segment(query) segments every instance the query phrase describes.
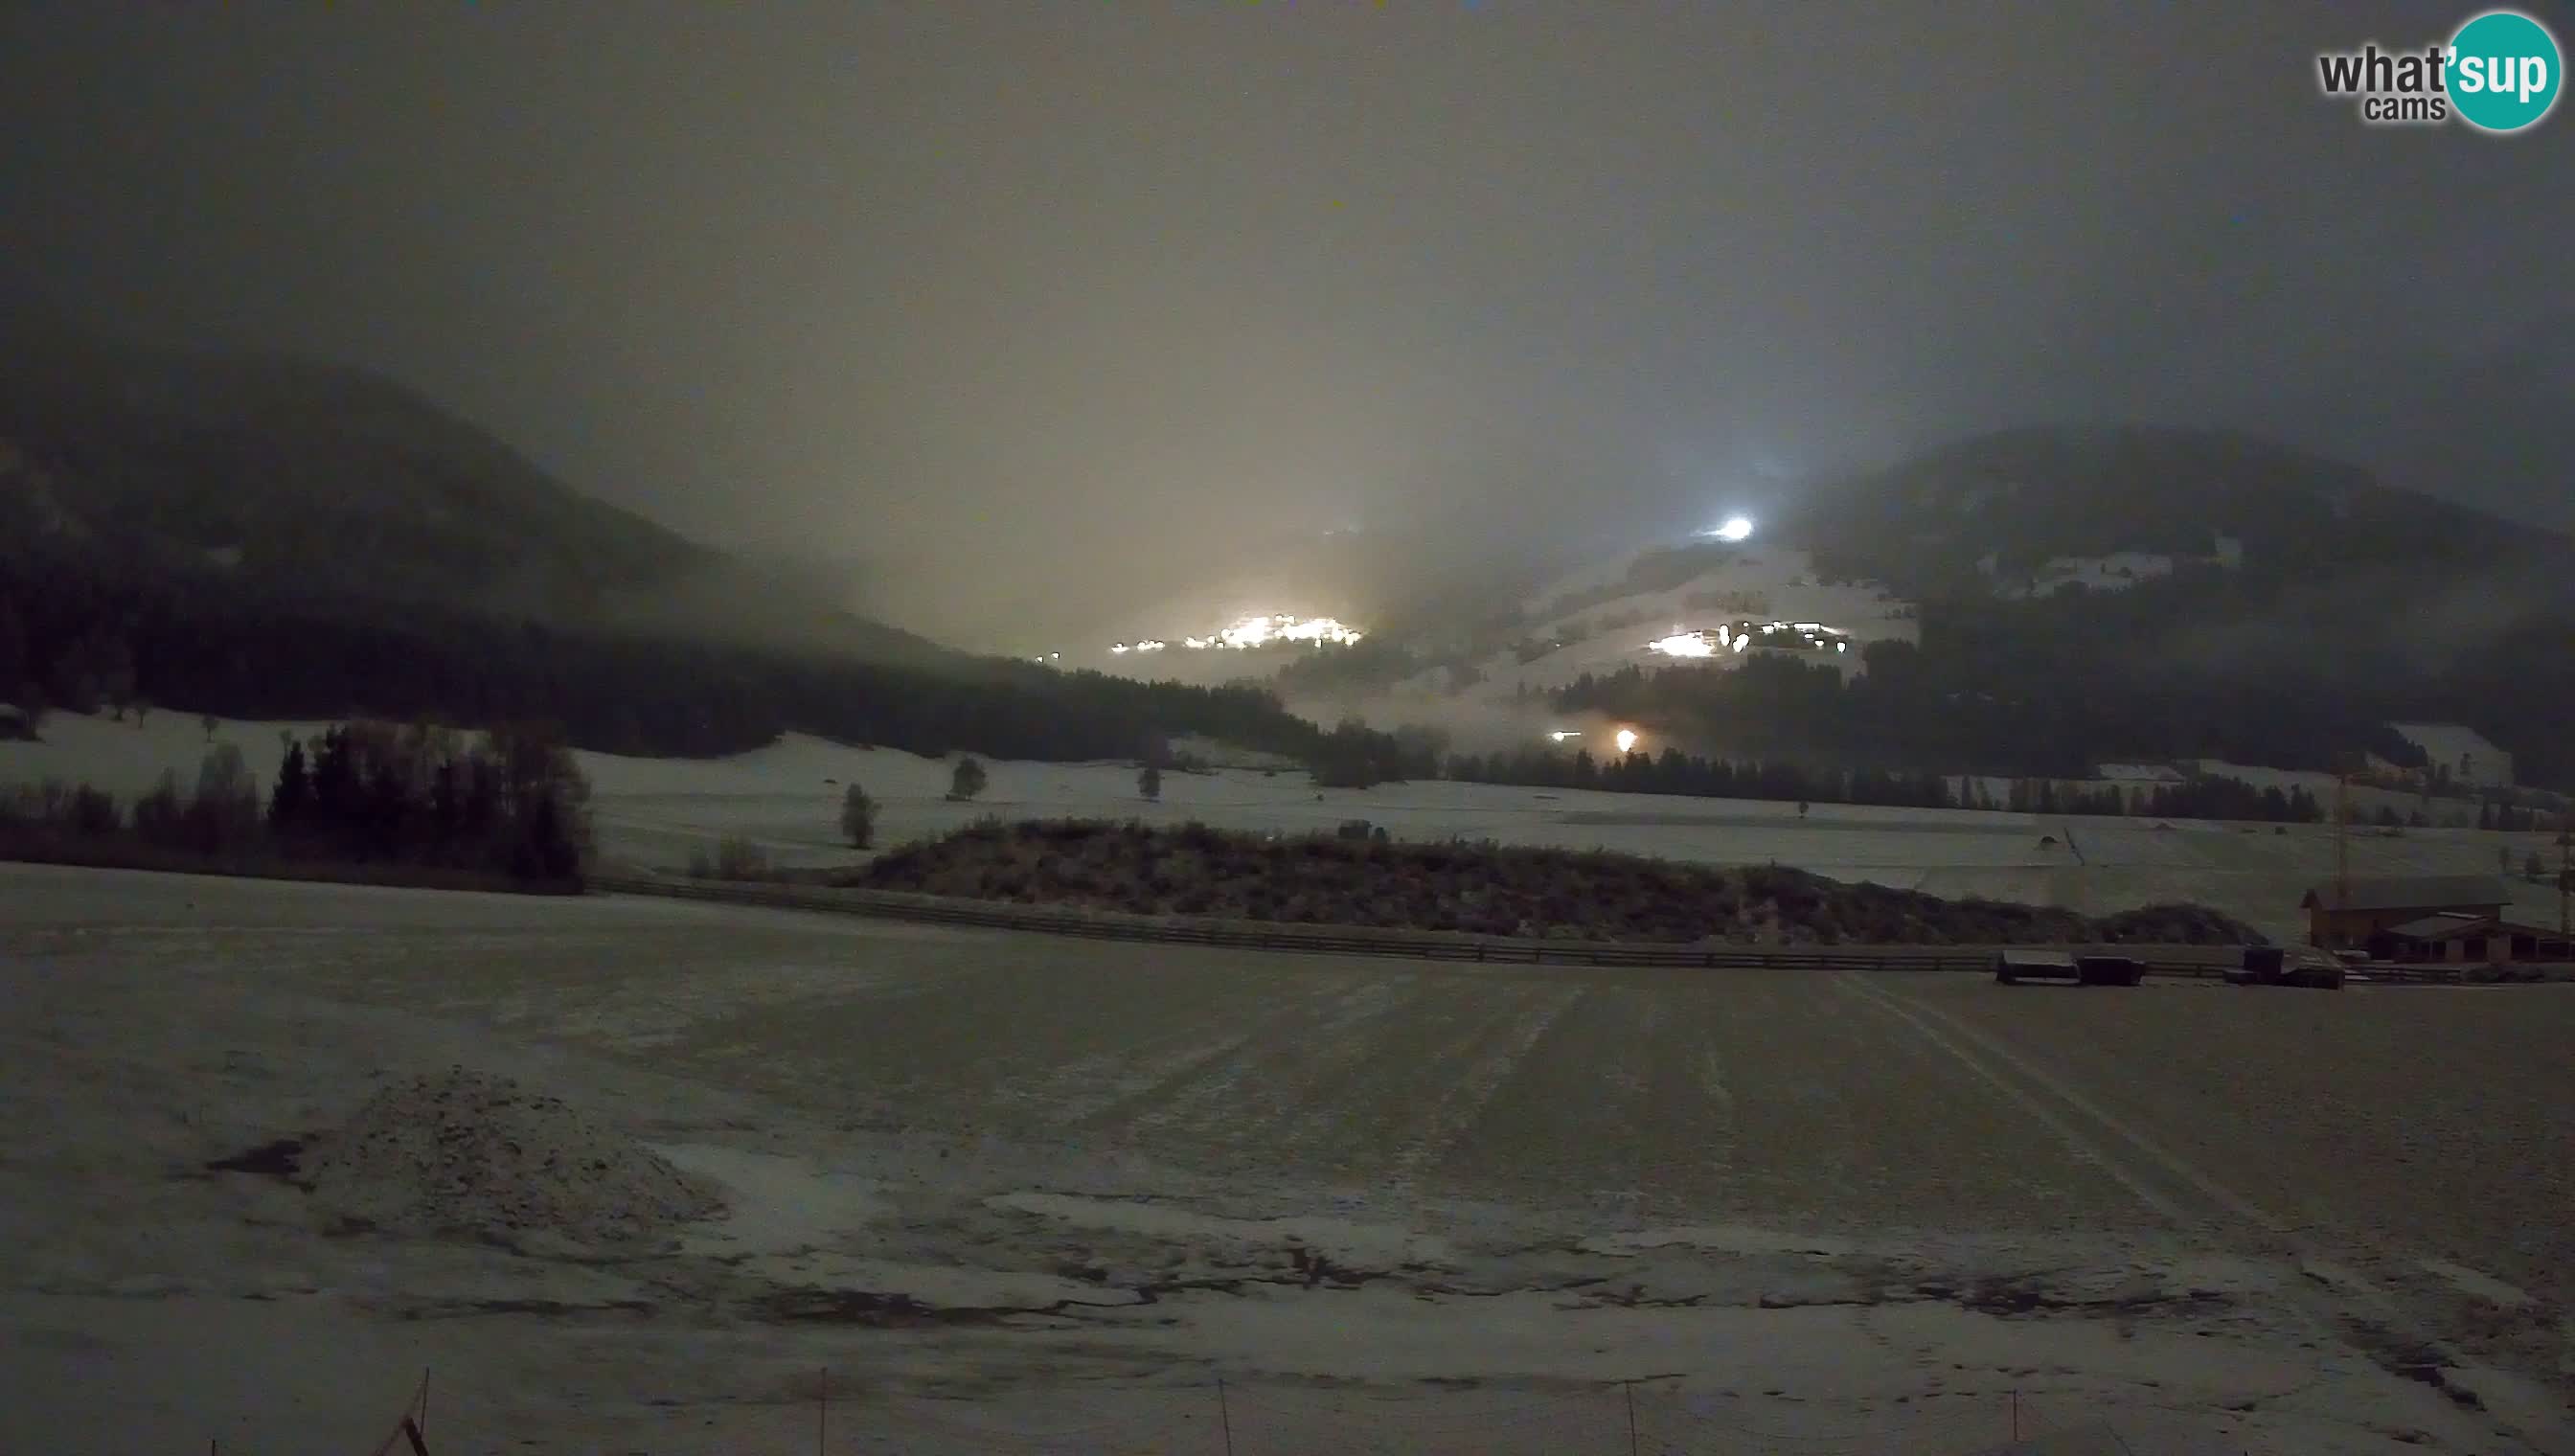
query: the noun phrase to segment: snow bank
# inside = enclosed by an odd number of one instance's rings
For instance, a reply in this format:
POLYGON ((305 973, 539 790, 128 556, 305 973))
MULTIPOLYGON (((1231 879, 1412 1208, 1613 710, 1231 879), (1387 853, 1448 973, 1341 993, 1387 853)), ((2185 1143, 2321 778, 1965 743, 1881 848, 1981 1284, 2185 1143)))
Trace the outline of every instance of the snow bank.
POLYGON ((715 1186, 683 1171, 636 1140, 594 1123, 556 1098, 535 1095, 506 1078, 489 1077, 458 1067, 442 1075, 416 1078, 385 1089, 363 1106, 345 1127, 317 1141, 305 1162, 317 1202, 331 1214, 381 1229, 423 1235, 461 1233, 508 1239, 547 1233, 587 1245, 652 1239, 723 1211, 715 1186))

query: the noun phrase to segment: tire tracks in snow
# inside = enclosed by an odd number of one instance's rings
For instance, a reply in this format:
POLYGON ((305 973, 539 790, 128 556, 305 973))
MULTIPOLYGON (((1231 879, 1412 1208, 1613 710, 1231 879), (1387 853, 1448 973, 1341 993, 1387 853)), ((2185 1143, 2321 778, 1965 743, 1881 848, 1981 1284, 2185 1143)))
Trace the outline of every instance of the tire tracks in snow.
MULTIPOLYGON (((2079 1160, 2096 1166, 2179 1231, 2215 1246, 2241 1249, 2290 1262, 2314 1287, 2283 1286, 2288 1298, 2329 1338, 2350 1346, 2356 1325, 2391 1331, 2416 1348, 2428 1350, 2472 1382, 2464 1390, 2501 1436, 2534 1453, 2559 1449, 2529 1401, 2515 1398, 2508 1414, 2483 1403, 2484 1395, 2520 1391, 2526 1382, 2479 1365, 2464 1353, 2421 1327, 2394 1295, 2310 1240, 2302 1229, 2271 1214, 1988 1033, 1920 999, 1896 995, 1861 972, 1833 972, 1833 986, 1847 997, 1908 1027, 2054 1133, 2079 1160)), ((2435 1373, 2429 1382, 2459 1401, 2463 1390, 2435 1373)))

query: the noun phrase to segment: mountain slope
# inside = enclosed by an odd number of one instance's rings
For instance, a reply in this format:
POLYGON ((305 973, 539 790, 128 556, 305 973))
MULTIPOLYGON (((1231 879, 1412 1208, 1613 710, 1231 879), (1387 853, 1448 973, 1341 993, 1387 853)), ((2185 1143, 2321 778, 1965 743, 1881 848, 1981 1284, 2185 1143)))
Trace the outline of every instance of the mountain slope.
POLYGON ((2575 531, 2575 311, 2560 310, 2535 316, 2490 349, 2455 361, 2427 360, 2404 369, 2387 369, 2383 356, 2355 360, 2346 377, 2246 414, 2275 432, 2300 441, 2327 442, 2392 483, 2560 531, 2575 531))
POLYGON ((788 593, 742 565, 623 510, 579 494, 495 438, 405 387, 364 370, 286 357, 172 353, 114 341, 24 303, 0 308, 0 551, 77 561, 93 572, 137 581, 212 574, 251 594, 428 605, 574 626, 688 629, 701 635, 820 646, 873 658, 931 661, 948 656, 925 641, 788 593))
POLYGON ((1784 757, 1918 769, 2084 773, 2093 762, 2214 757, 2313 769, 2383 740, 2385 722, 2416 719, 2469 724, 2515 754, 2529 783, 2575 785, 2575 578, 2569 539, 2384 484, 2365 470, 2256 437, 2218 430, 2022 429, 1975 437, 1898 464, 1816 485, 1768 516, 1753 540, 1622 553, 1536 589, 1519 605, 1516 637, 1485 637, 1469 672, 1414 671, 1438 660, 1421 636, 1386 634, 1346 660, 1347 692, 1425 692, 1504 708, 1528 694, 1567 723, 1632 725, 1648 742, 1737 757, 1784 757), (1732 652, 1745 621, 1814 622, 1848 637, 1770 651, 1732 652), (1651 643, 1660 632, 1704 634, 1727 652, 1695 662, 1651 643))
POLYGON ((840 609, 828 599, 572 490, 493 437, 398 384, 362 371, 286 358, 170 354, 104 338, 24 305, 0 310, 0 701, 84 711, 148 703, 239 718, 427 718, 482 727, 516 719, 560 724, 579 746, 633 754, 721 754, 758 746, 791 729, 936 754, 959 748, 1032 758, 1134 756, 1162 736, 1194 733, 1290 754, 1314 749, 1322 734, 1265 693, 1122 683, 960 653, 840 609))
POLYGON ((1981 595, 1995 584, 2044 571, 2051 561, 2135 555, 2190 561, 2234 560, 2244 571, 2314 581, 2370 569, 2520 568, 2564 554, 2566 539, 2385 484, 2358 467, 2237 432, 2128 427, 2018 430, 1975 437, 1891 467, 1827 483, 1802 498, 1780 526, 1827 570, 1887 582, 1908 596, 1981 595))

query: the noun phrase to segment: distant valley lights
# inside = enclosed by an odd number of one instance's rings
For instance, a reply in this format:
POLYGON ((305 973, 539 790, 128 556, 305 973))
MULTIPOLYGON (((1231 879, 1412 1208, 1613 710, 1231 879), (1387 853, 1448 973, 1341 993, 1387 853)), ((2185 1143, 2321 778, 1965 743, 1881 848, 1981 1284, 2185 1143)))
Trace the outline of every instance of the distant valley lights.
POLYGON ((1741 654, 1757 646, 1766 650, 1847 653, 1848 635, 1820 624, 1775 622, 1764 624, 1741 622, 1708 630, 1687 630, 1675 626, 1671 634, 1644 645, 1648 651, 1672 658, 1706 659, 1728 654, 1741 654))
MULTIPOLYGON (((1180 646, 1190 650, 1247 650, 1289 643, 1348 646, 1361 641, 1364 634, 1329 617, 1299 618, 1290 614, 1246 617, 1210 637, 1184 637, 1180 646)), ((1136 643, 1118 643, 1109 650, 1115 655, 1165 651, 1171 644, 1158 640, 1148 640, 1136 643)))

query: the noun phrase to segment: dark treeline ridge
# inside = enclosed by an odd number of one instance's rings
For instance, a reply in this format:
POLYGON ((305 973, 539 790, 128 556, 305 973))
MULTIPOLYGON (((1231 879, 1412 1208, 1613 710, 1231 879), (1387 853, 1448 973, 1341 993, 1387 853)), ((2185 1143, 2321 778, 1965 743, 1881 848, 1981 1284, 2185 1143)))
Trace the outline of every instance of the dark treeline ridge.
MULTIPOLYGON (((429 606, 297 593, 271 583, 252 588, 216 574, 165 574, 147 581, 0 553, 0 701, 85 712, 137 702, 237 718, 554 723, 574 746, 637 755, 713 756, 755 748, 790 730, 934 755, 965 748, 997 756, 1055 760, 1137 756, 1162 736, 1192 733, 1307 759, 1329 736, 1259 687, 1155 684, 959 655, 952 666, 894 665, 597 628, 565 628, 429 606)), ((1368 752, 1391 758, 1391 739, 1367 733, 1368 752)))
POLYGON ((547 729, 512 726, 472 736, 427 724, 406 727, 363 723, 334 727, 304 741, 283 733, 280 765, 264 798, 235 743, 210 743, 191 794, 170 771, 128 808, 89 784, 21 786, 0 798, 0 847, 27 857, 258 873, 284 866, 329 863, 421 869, 434 881, 484 879, 552 889, 579 889, 589 846, 587 782, 561 738, 547 729))
POLYGON ((1305 754, 1305 760, 1316 784, 1326 787, 1364 788, 1379 782, 1440 777, 1445 739, 1435 731, 1412 728, 1399 728, 1390 734, 1372 731, 1357 718, 1344 718, 1305 754))
POLYGON ((2183 782, 2079 787, 2049 779, 2013 779, 1999 800, 1977 778, 1964 778, 1962 788, 1946 774, 1817 765, 1798 762, 1741 762, 1686 754, 1673 747, 1651 756, 1640 750, 1599 762, 1584 749, 1568 754, 1553 749, 1529 748, 1485 755, 1462 753, 1447 758, 1446 776, 1465 781, 1758 800, 1919 807, 1949 807, 2053 814, 2133 815, 2316 823, 2325 816, 2321 803, 2303 787, 2286 792, 2275 786, 2258 788, 2232 778, 2202 777, 2183 782))
POLYGON ((1939 774, 1819 767, 1791 762, 1739 762, 1685 754, 1673 747, 1651 755, 1640 750, 1598 761, 1585 749, 1570 753, 1533 747, 1489 754, 1457 753, 1447 759, 1447 777, 1466 781, 1744 799, 1939 807, 1962 806, 1945 778, 1939 774))

